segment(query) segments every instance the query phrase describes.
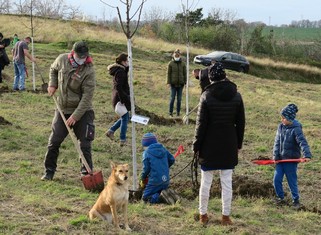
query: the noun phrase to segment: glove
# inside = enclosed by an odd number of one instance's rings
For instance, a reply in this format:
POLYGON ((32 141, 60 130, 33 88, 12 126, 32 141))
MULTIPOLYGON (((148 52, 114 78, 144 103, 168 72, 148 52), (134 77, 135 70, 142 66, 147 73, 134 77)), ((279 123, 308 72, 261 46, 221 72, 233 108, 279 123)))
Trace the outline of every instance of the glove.
POLYGON ((144 179, 141 179, 139 183, 141 189, 144 189, 145 188, 147 183, 148 183, 148 178, 144 179))

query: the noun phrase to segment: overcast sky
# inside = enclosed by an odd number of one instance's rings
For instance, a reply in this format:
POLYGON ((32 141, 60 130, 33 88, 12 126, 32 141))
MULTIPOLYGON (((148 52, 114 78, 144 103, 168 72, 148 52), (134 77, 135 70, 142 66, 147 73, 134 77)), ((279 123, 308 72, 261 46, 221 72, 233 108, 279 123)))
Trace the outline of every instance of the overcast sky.
MULTIPOLYGON (((248 22, 260 21, 270 25, 290 24, 292 20, 297 20, 307 19, 311 21, 321 20, 321 15, 320 11, 321 7, 321 0, 254 0, 226 0, 222 1, 214 0, 147 0, 144 5, 143 11, 147 11, 153 7, 158 7, 166 12, 182 12, 182 1, 184 5, 194 6, 189 10, 194 10, 198 8, 203 8, 203 13, 206 18, 208 11, 214 8, 225 10, 229 10, 236 13, 236 19, 243 19, 248 22)), ((109 7, 100 2, 100 0, 65 0, 67 4, 78 6, 82 12, 93 17, 93 19, 103 19, 103 12, 105 12, 105 16, 107 20, 111 19, 116 16, 116 10, 109 7)), ((119 0, 103 0, 113 6, 123 6, 119 0)), ((133 0, 133 4, 141 3, 141 0, 133 0)), ((131 12, 137 9, 133 6, 131 12)))

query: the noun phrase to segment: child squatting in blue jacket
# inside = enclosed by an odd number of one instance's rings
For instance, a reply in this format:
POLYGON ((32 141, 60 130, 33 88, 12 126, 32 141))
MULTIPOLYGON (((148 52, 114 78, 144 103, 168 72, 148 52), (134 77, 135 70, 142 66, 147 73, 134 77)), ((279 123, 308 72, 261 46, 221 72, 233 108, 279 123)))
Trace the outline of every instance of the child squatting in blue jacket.
POLYGON ((161 191, 167 189, 170 183, 169 168, 174 164, 175 160, 174 156, 161 144, 157 142, 156 136, 152 133, 146 133, 142 139, 142 146, 146 148, 143 154, 142 161, 142 165, 143 169, 141 174, 140 185, 144 189, 142 198, 145 202, 156 203, 160 202, 160 197, 161 191))
MULTIPOLYGON (((289 104, 281 110, 281 122, 278 127, 276 135, 274 144, 273 153, 274 160, 295 159, 299 159, 301 156, 301 150, 304 156, 308 161, 312 156, 309 146, 305 137, 302 130, 302 125, 295 118, 298 111, 298 107, 294 104, 289 104)), ((284 162, 282 163, 278 163, 277 162, 273 181, 275 190, 277 197, 276 201, 277 205, 283 205, 285 204, 283 187, 282 183, 284 175, 286 175, 287 180, 291 193, 293 206, 296 210, 300 208, 300 203, 299 201, 300 197, 298 189, 297 174, 298 162, 284 162)))

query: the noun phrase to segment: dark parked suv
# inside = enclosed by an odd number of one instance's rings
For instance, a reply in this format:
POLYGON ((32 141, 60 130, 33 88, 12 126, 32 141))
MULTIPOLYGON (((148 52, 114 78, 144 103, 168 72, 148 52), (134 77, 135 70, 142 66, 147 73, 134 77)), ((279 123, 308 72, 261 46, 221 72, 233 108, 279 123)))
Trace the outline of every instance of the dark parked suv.
POLYGON ((247 73, 249 70, 249 66, 250 64, 247 59, 243 56, 239 54, 231 52, 219 51, 215 51, 206 55, 199 55, 195 56, 194 61, 194 63, 201 64, 205 66, 209 66, 210 65, 212 60, 215 60, 222 63, 226 69, 235 70, 235 71, 247 73))

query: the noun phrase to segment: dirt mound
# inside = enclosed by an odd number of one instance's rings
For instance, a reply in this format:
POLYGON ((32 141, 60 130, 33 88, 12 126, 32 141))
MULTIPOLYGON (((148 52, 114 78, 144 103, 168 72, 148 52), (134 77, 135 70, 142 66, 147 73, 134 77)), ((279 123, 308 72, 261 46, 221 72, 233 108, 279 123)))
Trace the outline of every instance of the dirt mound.
MULTIPOLYGON (((272 182, 261 182, 257 180, 249 178, 250 177, 239 175, 233 175, 233 195, 245 196, 260 197, 264 197, 271 198, 274 194, 274 190, 272 182)), ((191 181, 175 181, 171 182, 171 187, 176 191, 183 197, 187 199, 191 200, 195 199, 198 195, 198 189, 193 189, 193 185, 191 181)), ((213 181, 210 193, 211 197, 221 197, 221 190, 220 181, 218 177, 213 181)))
MULTIPOLYGON (((168 126, 166 125, 171 125, 179 123, 183 123, 183 121, 182 117, 167 118, 163 117, 148 111, 138 106, 135 106, 135 110, 136 114, 148 117, 150 118, 150 122, 154 124, 155 125, 163 125, 168 126)), ((195 120, 193 120, 189 119, 189 123, 194 123, 195 125, 195 120)))
POLYGON ((0 87, 0 95, 3 93, 9 92, 9 87, 6 85, 4 85, 0 87))
POLYGON ((0 125, 12 125, 12 123, 11 123, 3 118, 4 117, 0 116, 0 125))

